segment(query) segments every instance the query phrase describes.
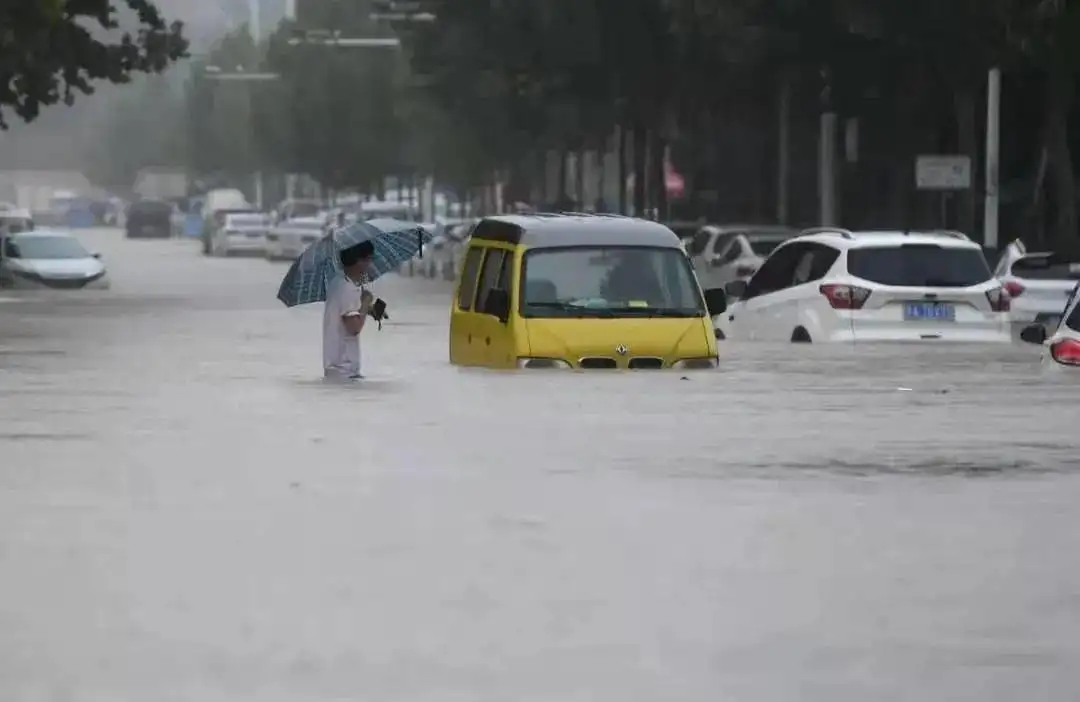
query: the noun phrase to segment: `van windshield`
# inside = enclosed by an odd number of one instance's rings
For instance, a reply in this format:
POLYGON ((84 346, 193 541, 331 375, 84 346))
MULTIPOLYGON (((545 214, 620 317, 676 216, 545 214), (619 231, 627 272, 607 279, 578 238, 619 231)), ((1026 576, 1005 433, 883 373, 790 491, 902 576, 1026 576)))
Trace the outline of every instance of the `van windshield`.
POLYGON ((681 249, 654 247, 573 247, 554 249, 538 249, 527 252, 524 259, 521 292, 521 313, 527 317, 628 317, 651 316, 694 317, 705 316, 704 304, 688 259, 681 249))

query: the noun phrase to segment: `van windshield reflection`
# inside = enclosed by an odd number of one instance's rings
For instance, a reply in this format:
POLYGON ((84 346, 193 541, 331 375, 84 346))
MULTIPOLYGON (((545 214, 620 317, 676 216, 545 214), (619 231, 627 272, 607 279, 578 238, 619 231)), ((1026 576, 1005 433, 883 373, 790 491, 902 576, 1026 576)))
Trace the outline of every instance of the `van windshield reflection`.
POLYGON ((522 315, 529 317, 702 317, 705 313, 700 292, 686 256, 680 249, 657 247, 610 247, 578 247, 532 250, 527 253, 524 261, 521 306, 522 315))

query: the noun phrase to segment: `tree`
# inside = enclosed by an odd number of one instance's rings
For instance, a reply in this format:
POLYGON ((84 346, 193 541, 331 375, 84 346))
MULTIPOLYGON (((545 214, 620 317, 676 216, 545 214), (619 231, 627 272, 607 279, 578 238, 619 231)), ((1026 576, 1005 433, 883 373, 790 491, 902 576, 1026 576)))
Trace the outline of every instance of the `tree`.
MULTIPOLYGON (((405 165, 400 94, 402 60, 393 48, 289 42, 304 28, 285 21, 269 40, 264 68, 279 74, 279 80, 262 92, 257 112, 256 134, 265 158, 285 172, 304 172, 331 189, 357 188, 367 191, 387 174, 400 172, 405 165)), ((373 7, 368 2, 341 4, 322 3, 323 15, 305 16, 317 26, 308 29, 333 28, 345 37, 390 37, 389 32, 369 19, 373 7)))
POLYGON ((9 107, 21 120, 30 121, 37 117, 42 107, 62 102, 71 105, 77 93, 91 94, 94 81, 125 83, 136 73, 160 73, 171 63, 186 55, 188 45, 179 22, 168 24, 152 0, 123 0, 139 29, 133 32, 121 30, 125 23, 112 0, 24 0, 0 4, 0 129, 8 127, 2 110, 9 107))

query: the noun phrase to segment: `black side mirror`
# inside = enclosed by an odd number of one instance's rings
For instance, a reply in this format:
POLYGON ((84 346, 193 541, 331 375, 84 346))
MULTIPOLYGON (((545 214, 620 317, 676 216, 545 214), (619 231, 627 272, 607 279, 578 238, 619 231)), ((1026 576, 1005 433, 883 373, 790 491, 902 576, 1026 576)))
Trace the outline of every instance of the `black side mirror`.
POLYGON ((505 324, 509 319, 510 309, 509 294, 506 290, 494 289, 488 292, 482 313, 496 317, 505 324))
POLYGON ((705 303, 710 316, 716 316, 724 313, 727 309, 727 294, 723 289, 717 288, 704 290, 705 303))
POLYGON ((727 297, 731 299, 741 299, 745 294, 747 287, 747 281, 743 280, 734 280, 727 283, 724 288, 727 297))
POLYGON ((1021 332, 1020 337, 1022 341, 1031 344, 1040 345, 1044 343, 1048 337, 1047 331, 1044 325, 1040 324, 1032 324, 1025 327, 1021 332))

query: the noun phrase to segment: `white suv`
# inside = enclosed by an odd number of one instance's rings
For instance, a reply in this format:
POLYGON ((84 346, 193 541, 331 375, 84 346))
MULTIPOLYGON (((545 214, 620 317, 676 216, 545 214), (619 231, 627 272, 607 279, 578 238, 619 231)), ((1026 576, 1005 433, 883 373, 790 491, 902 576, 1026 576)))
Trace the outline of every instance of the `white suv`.
POLYGON ((717 333, 734 339, 779 340, 802 342, 904 341, 936 340, 980 342, 1009 342, 1009 298, 1001 283, 992 277, 980 247, 965 236, 954 232, 851 232, 840 228, 809 229, 777 248, 748 282, 734 281, 725 288, 729 298, 739 298, 722 317, 717 333))
POLYGON ((1075 370, 1080 369, 1080 283, 1077 283, 1071 292, 1071 296, 1062 313, 1062 321, 1053 334, 1049 336, 1045 325, 1035 322, 1022 330, 1021 339, 1029 343, 1044 344, 1043 364, 1057 367, 1069 367, 1075 370))
POLYGON ((1043 324, 1051 334, 1061 321, 1064 302, 1069 299, 1080 278, 1080 261, 1048 252, 1028 252, 1022 241, 1017 240, 1008 245, 999 262, 995 274, 1003 284, 1012 301, 1011 317, 1014 332, 1033 323, 1043 324))

